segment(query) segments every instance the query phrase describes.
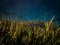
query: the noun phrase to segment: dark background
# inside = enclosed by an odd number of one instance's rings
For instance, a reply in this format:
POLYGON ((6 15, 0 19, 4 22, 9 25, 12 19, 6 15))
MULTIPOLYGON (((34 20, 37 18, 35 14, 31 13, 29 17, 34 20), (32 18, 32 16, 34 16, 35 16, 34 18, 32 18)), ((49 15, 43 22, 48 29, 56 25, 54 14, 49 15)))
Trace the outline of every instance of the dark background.
MULTIPOLYGON (((25 18, 28 18, 30 20, 36 20, 34 19, 44 20, 44 16, 45 18, 46 16, 47 20, 50 20, 54 15, 56 20, 58 18, 59 20, 60 16, 60 0, 0 0, 0 12, 7 11, 13 12, 17 14, 13 15, 15 14, 12 14, 8 15, 10 14, 3 15, 9 17, 9 16, 13 16, 14 15, 15 17, 18 16, 23 16, 25 17, 20 20, 28 20, 25 18)), ((19 20, 21 19, 19 18, 18 18, 19 20)))

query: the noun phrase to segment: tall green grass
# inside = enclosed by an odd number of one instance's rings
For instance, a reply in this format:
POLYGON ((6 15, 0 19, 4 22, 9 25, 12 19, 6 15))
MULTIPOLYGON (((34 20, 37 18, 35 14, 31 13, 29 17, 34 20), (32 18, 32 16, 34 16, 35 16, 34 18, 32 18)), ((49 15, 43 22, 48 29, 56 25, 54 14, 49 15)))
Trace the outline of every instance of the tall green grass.
MULTIPOLYGON (((13 21, 10 19, 6 20, 4 19, 0 19, 0 45, 60 45, 60 26, 58 26, 54 23, 53 19, 54 21, 54 17, 52 17, 52 19, 50 21, 44 22, 43 21, 44 27, 40 27, 40 25, 35 26, 37 25, 31 25, 29 21, 21 22, 22 21, 13 20, 13 21)), ((37 22, 33 22, 36 24, 40 23, 43 24, 41 22, 35 23, 37 22)), ((43 25, 42 24, 42 26, 43 26, 43 25)))

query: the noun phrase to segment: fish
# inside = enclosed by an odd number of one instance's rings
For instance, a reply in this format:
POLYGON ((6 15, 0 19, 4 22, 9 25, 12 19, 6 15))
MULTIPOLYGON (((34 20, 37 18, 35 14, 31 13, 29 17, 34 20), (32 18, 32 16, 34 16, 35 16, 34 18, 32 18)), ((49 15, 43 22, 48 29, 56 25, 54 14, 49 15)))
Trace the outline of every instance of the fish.
POLYGON ((6 16, 10 14, 16 15, 15 14, 17 13, 13 12, 5 11, 0 11, 0 15, 2 16, 6 16))

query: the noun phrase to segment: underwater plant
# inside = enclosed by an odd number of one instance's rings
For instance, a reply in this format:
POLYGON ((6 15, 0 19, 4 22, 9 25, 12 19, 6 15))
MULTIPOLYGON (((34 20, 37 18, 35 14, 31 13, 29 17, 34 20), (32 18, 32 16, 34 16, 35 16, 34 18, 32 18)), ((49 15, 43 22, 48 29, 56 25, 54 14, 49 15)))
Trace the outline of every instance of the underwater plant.
POLYGON ((58 26, 54 23, 53 19, 54 21, 54 17, 51 17, 53 18, 49 21, 41 23, 42 22, 36 22, 38 23, 34 22, 32 22, 28 21, 30 22, 26 21, 22 22, 17 20, 13 20, 13 21, 10 19, 6 20, 4 19, 0 19, 0 45, 59 45, 60 43, 60 26, 58 26))

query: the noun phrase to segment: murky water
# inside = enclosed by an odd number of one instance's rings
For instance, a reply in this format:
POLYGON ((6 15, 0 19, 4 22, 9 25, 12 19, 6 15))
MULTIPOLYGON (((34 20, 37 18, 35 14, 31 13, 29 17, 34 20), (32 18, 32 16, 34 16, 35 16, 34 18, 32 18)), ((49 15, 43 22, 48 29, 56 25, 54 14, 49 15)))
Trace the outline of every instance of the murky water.
POLYGON ((29 19, 29 20, 36 20, 36 19, 43 20, 46 18, 46 20, 50 20, 52 17, 55 16, 55 18, 60 18, 59 16, 60 16, 60 8, 59 7, 60 7, 60 3, 59 3, 60 1, 59 0, 58 1, 57 0, 50 0, 48 1, 48 0, 20 0, 20 1, 19 0, 10 0, 8 1, 6 0, 6 1, 0 1, 1 3, 0 3, 0 11, 10 11, 10 12, 15 12, 16 14, 15 15, 14 14, 7 14, 4 16, 6 18, 8 17, 9 18, 10 16, 13 16, 13 17, 10 18, 13 18, 14 17, 14 18, 18 16, 24 16, 22 18, 20 17, 20 18, 18 18, 19 20, 28 20, 29 19), (6 17, 6 16, 8 16, 6 17), (14 15, 14 16, 13 15, 14 15))

